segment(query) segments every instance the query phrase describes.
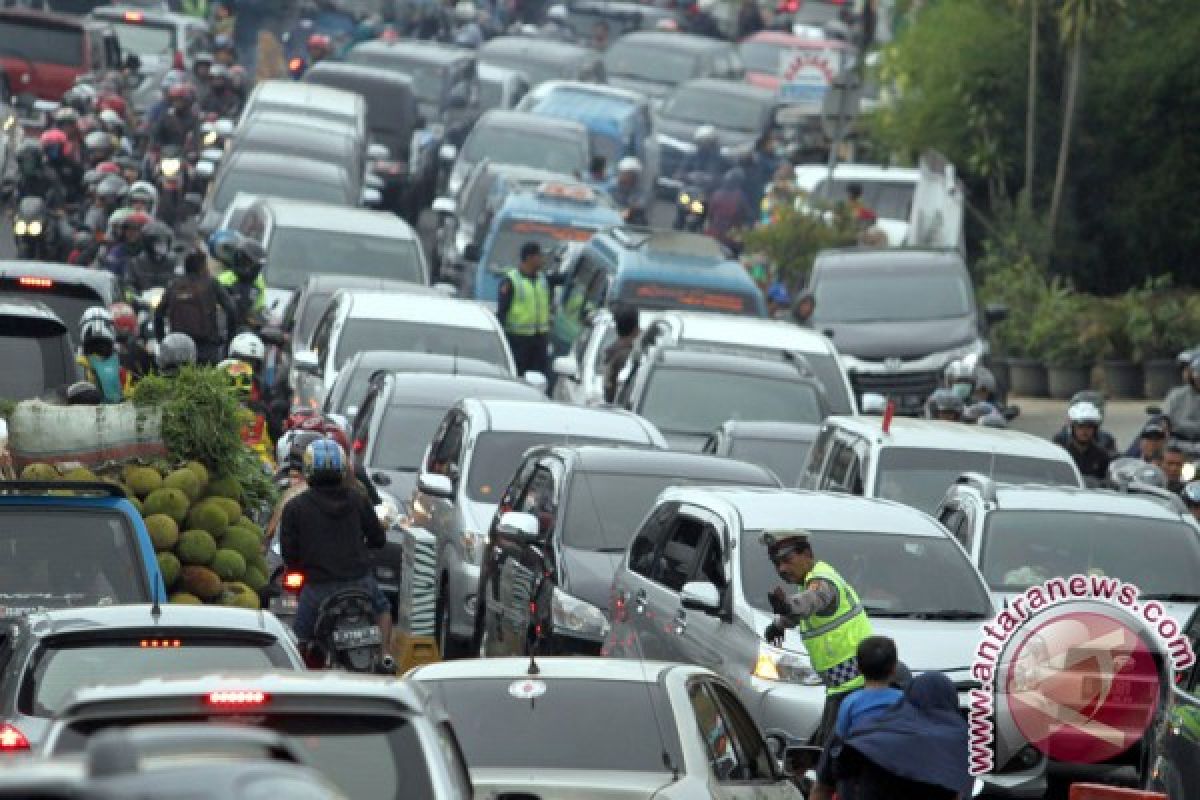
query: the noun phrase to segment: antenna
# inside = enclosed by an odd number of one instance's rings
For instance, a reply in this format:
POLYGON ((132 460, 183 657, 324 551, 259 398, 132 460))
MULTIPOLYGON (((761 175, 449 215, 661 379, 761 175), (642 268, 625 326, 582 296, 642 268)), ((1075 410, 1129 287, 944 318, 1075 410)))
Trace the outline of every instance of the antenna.
POLYGON ((458 374, 458 346, 454 345, 452 352, 452 375, 457 376, 458 374))
POLYGON ((674 763, 666 744, 667 740, 664 733, 662 723, 659 717, 657 706, 649 686, 648 674, 646 670, 644 654, 641 647, 640 640, 635 633, 629 637, 636 647, 639 667, 642 675, 643 683, 646 687, 649 704, 663 748, 661 756, 664 766, 672 771, 674 781, 678 781, 680 777, 679 767, 674 763))
POLYGON ((889 398, 887 402, 882 420, 882 432, 886 434, 890 433, 890 429, 895 412, 895 399, 889 398))
POLYGON ((157 622, 161 616, 160 598, 161 594, 162 579, 160 574, 154 582, 153 595, 153 601, 151 611, 152 618, 157 622))

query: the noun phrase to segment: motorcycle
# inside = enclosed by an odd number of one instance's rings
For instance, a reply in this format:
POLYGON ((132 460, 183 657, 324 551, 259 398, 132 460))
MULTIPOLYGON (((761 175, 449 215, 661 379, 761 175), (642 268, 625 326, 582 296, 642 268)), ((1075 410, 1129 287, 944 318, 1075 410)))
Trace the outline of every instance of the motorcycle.
POLYGON ((177 230, 185 215, 185 203, 189 174, 189 166, 181 150, 171 147, 163 150, 154 167, 154 183, 159 195, 158 214, 161 221, 173 229, 177 230))
POLYGON ((62 243, 63 237, 59 221, 50 213, 41 197, 28 196, 20 200, 15 215, 12 227, 15 240, 18 258, 28 260, 58 261, 62 259, 62 243))
POLYGON ((713 183, 712 177, 701 173, 690 173, 684 177, 682 187, 677 196, 675 221, 673 226, 675 230, 684 230, 692 232, 701 232, 704 228, 708 212, 708 199, 713 183))
MULTIPOLYGON (((337 669, 366 674, 395 674, 396 664, 392 656, 386 652, 381 628, 376 624, 372 597, 366 590, 350 588, 337 591, 322 602, 318 610, 313 639, 308 642, 305 657, 309 667, 315 669, 337 669)), ((278 582, 288 601, 278 605, 295 610, 306 578, 301 572, 281 571, 278 582)))

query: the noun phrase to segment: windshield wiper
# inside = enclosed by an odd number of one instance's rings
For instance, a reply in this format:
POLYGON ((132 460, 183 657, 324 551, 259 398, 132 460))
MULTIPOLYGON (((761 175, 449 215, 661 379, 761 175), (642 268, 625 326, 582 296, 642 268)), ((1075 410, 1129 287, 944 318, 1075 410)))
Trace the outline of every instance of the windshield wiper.
POLYGON ((987 614, 983 612, 970 610, 943 610, 939 611, 931 610, 923 611, 876 608, 868 606, 864 608, 869 616, 879 618, 916 619, 927 620, 961 620, 986 618, 987 614))
POLYGON ((624 553, 627 548, 620 546, 611 546, 607 547, 594 548, 592 552, 605 553, 624 553))
POLYGON ((1168 602, 1200 602, 1200 594, 1190 593, 1166 592, 1164 593, 1143 593, 1139 595, 1142 599, 1163 601, 1168 602))

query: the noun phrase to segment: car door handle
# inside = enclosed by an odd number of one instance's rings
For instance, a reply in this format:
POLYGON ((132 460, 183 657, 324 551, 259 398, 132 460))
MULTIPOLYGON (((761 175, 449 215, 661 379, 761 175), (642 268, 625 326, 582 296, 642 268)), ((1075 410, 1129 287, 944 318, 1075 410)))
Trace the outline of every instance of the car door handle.
POLYGON ((687 623, 687 615, 685 610, 681 609, 677 613, 675 619, 674 631, 677 635, 681 635, 686 631, 687 623))
POLYGON ((641 614, 645 611, 647 599, 647 594, 645 589, 639 589, 634 596, 634 609, 635 613, 641 614))

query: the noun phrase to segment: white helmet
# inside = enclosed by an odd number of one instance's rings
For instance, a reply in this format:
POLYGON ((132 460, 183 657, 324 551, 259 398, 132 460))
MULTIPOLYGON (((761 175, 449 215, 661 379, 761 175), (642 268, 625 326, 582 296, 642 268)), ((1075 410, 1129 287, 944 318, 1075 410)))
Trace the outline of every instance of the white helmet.
POLYGON ((548 20, 553 20, 559 22, 566 22, 568 19, 568 12, 565 6, 561 4, 555 3, 548 8, 545 15, 548 20))
POLYGON ((81 316, 80 321, 81 338, 87 338, 86 334, 90 330, 95 330, 95 325, 100 325, 106 328, 114 339, 116 327, 112 312, 105 306, 94 306, 86 309, 81 316))
POLYGON ((265 356, 265 346, 259 336, 250 332, 244 332, 235 336, 230 343, 228 354, 229 358, 244 361, 262 361, 265 356))
POLYGON ((1101 424, 1103 417, 1102 413, 1097 406, 1089 402, 1078 402, 1069 406, 1068 413, 1068 419, 1072 425, 1085 424, 1089 424, 1098 426, 1101 424))
POLYGON ((104 340, 110 343, 115 343, 115 327, 110 320, 106 320, 96 317, 84 323, 81 327, 81 332, 80 339, 85 345, 89 342, 97 340, 104 340))
POLYGON ((457 20, 464 23, 468 22, 475 21, 477 17, 477 11, 474 3, 469 0, 460 0, 455 6, 454 14, 457 20))
POLYGON ((694 139, 697 143, 710 142, 715 142, 718 136, 716 127, 710 124, 705 124, 698 127, 694 134, 694 139))
POLYGON ((618 172, 636 172, 640 173, 642 170, 642 165, 639 159, 633 156, 626 156, 619 161, 617 168, 618 172))

